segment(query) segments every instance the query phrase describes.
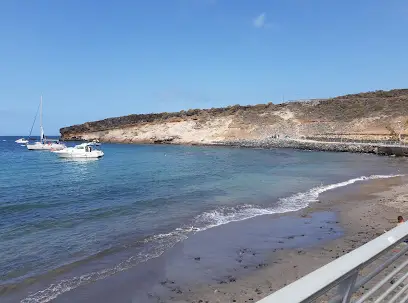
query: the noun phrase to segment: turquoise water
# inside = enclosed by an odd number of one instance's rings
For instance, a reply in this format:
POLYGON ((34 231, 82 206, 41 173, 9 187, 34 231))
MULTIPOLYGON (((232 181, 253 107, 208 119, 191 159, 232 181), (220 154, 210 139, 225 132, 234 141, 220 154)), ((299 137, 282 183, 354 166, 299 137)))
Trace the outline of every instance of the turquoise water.
POLYGON ((315 201, 320 193, 331 188, 350 184, 362 176, 379 175, 383 177, 407 172, 405 159, 390 158, 359 154, 313 152, 289 150, 257 150, 229 148, 195 147, 155 145, 131 145, 109 144, 102 145, 106 156, 100 160, 76 161, 59 159, 53 153, 29 151, 14 142, 15 137, 0 137, 0 300, 21 289, 23 302, 44 302, 36 299, 36 292, 47 287, 48 280, 61 287, 50 293, 50 299, 79 286, 124 271, 159 255, 177 243, 198 232, 215 226, 264 214, 279 213, 300 209, 315 201))

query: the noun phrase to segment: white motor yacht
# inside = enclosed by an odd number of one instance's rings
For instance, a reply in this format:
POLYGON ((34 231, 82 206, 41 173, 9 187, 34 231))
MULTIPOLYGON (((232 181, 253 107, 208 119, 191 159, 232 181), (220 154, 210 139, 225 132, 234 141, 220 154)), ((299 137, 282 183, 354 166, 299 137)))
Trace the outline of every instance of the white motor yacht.
POLYGON ((15 141, 15 142, 19 144, 27 144, 29 141, 24 138, 21 138, 15 141))
POLYGON ((60 157, 63 158, 100 158, 104 156, 104 155, 103 151, 99 149, 100 144, 98 143, 90 142, 92 143, 84 143, 77 145, 73 147, 68 147, 61 150, 57 150, 52 152, 56 154, 60 157))

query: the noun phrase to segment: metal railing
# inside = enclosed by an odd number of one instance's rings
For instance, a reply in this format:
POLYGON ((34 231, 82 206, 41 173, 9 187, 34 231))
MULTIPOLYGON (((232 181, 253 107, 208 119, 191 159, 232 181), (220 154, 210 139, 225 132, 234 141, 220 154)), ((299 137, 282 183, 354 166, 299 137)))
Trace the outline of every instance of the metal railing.
POLYGON ((257 302, 261 303, 299 303, 314 302, 319 298, 323 302, 338 303, 336 302, 349 303, 378 302, 397 303, 408 302, 408 245, 402 241, 408 239, 408 222, 389 231, 360 247, 335 260, 257 302), (363 272, 368 268, 375 266, 369 273, 363 272), (368 283, 373 284, 365 288, 368 283), (395 251, 396 246, 401 246, 395 251))

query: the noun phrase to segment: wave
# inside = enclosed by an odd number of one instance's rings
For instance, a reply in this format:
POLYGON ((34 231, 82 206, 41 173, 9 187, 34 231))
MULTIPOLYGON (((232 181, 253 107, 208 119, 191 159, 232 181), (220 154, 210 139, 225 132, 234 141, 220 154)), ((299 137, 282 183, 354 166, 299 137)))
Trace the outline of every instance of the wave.
POLYGON ((178 228, 171 232, 152 236, 142 241, 148 246, 146 250, 120 263, 113 267, 72 278, 63 280, 31 295, 22 300, 21 303, 45 303, 50 301, 62 294, 85 284, 105 278, 119 272, 130 268, 138 264, 160 256, 167 250, 172 247, 177 243, 186 239, 192 234, 232 222, 241 221, 263 215, 277 214, 297 211, 306 207, 312 203, 317 201, 320 194, 334 189, 350 185, 357 182, 378 179, 383 179, 403 176, 405 175, 373 175, 368 177, 364 176, 348 180, 343 182, 315 187, 305 192, 301 192, 288 197, 279 199, 276 206, 269 208, 264 208, 248 204, 234 207, 221 207, 211 211, 205 212, 195 217, 192 221, 190 226, 185 226, 178 228))
POLYGON ((235 207, 222 207, 212 211, 203 213, 195 218, 198 230, 203 230, 236 221, 241 221, 262 215, 275 214, 297 211, 307 207, 311 203, 318 201, 318 198, 321 193, 352 184, 361 181, 390 178, 404 176, 402 175, 372 175, 368 177, 363 176, 338 183, 327 185, 323 185, 313 188, 306 192, 301 192, 288 197, 279 199, 277 206, 270 208, 263 208, 251 205, 243 205, 235 207))

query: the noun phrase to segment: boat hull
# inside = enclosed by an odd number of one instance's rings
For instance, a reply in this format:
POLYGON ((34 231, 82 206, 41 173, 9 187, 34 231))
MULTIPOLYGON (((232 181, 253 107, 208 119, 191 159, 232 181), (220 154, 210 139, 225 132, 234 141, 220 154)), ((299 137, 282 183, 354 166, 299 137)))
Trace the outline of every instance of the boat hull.
POLYGON ((80 159, 95 159, 100 158, 104 156, 104 153, 101 151, 95 151, 82 153, 68 152, 67 152, 63 150, 59 151, 55 151, 53 152, 61 158, 80 159))
POLYGON ((27 144, 26 146, 28 150, 44 150, 48 151, 55 150, 61 150, 65 148, 66 146, 62 144, 50 143, 37 143, 33 144, 27 144))

